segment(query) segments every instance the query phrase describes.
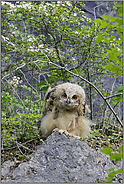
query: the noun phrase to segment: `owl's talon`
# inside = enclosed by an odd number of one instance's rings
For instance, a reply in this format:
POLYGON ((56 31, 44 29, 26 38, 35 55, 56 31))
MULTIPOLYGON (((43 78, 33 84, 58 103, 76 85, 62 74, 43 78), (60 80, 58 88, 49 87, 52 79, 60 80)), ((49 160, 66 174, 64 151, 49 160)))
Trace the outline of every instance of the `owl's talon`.
POLYGON ((61 130, 59 130, 59 133, 62 134, 64 132, 61 130))
POLYGON ((55 128, 51 131, 54 132, 56 131, 59 132, 59 129, 57 128, 55 128))
POLYGON ((70 133, 66 133, 66 135, 70 137, 72 135, 70 133))

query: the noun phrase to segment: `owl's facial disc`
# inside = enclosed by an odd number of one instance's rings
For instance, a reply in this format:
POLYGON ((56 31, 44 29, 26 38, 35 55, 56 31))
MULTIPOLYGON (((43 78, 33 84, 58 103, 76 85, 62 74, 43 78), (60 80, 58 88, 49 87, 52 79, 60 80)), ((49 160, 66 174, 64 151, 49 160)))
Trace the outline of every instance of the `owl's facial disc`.
POLYGON ((61 97, 60 99, 61 105, 68 109, 68 108, 71 109, 69 108, 74 108, 78 106, 79 104, 79 100, 77 95, 73 95, 72 97, 69 93, 68 95, 64 92, 61 97))

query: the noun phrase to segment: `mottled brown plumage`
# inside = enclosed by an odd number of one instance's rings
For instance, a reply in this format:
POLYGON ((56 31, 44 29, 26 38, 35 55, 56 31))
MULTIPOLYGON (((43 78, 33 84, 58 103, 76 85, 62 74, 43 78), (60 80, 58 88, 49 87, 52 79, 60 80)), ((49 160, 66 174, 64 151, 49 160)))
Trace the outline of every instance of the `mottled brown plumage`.
POLYGON ((76 137, 86 137, 90 131, 90 125, 89 127, 90 121, 85 117, 86 111, 90 111, 86 103, 85 98, 85 93, 82 87, 78 85, 69 83, 64 83, 53 88, 49 88, 45 96, 43 108, 43 115, 41 124, 40 129, 43 136, 45 137, 49 136, 52 132, 54 130, 63 133, 63 132, 71 136, 76 137))

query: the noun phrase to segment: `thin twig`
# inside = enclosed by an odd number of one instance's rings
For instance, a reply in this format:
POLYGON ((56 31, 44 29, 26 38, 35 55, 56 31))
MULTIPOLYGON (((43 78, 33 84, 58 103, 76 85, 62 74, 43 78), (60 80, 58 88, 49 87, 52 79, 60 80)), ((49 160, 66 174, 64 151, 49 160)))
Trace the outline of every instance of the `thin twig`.
MULTIPOLYGON (((31 61, 27 63, 24 63, 20 66, 19 66, 11 71, 11 72, 6 75, 5 75, 1 78, 2 80, 9 76, 13 73, 19 69, 20 69, 27 65, 31 63, 31 61)), ((32 63, 38 62, 40 60, 35 60, 37 61, 33 61, 32 63)), ((43 62, 45 61, 40 61, 43 62)))
POLYGON ((26 156, 21 150, 19 147, 18 143, 16 143, 19 150, 22 155, 24 156, 28 159, 30 159, 30 157, 26 156))
MULTIPOLYGON (((26 110, 26 107, 23 102, 22 100, 13 86, 9 83, 7 79, 5 79, 6 81, 13 90, 21 102, 22 104, 25 108, 26 110)), ((3 82, 4 84, 4 81, 3 82)))
POLYGON ((2 35, 1 36, 4 40, 5 41, 9 44, 15 47, 15 43, 14 45, 10 40, 9 42, 10 39, 9 38, 2 35))
MULTIPOLYGON (((107 115, 108 107, 109 106, 107 106, 104 112, 105 112, 104 115, 103 121, 103 125, 102 132, 104 130, 105 124, 105 120, 107 115)), ((116 77, 111 87, 111 91, 110 93, 112 96, 112 93, 115 83, 117 79, 117 77, 116 77)), ((110 99, 109 98, 108 103, 110 103, 110 99)))
POLYGON ((22 147, 29 151, 34 152, 36 151, 30 149, 26 147, 22 144, 21 144, 14 140, 8 140, 9 142, 13 142, 17 144, 17 145, 22 147))
POLYGON ((25 75, 20 68, 19 70, 23 75, 25 79, 28 84, 37 94, 37 96, 39 96, 38 92, 28 81, 25 75))

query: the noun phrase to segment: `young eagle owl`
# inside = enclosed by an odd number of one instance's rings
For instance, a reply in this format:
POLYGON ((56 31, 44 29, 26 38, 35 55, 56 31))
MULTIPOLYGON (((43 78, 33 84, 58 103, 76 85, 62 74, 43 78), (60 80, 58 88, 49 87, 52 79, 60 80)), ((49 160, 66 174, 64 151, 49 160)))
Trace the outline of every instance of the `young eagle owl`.
POLYGON ((45 137, 49 136, 52 132, 53 130, 58 131, 61 133, 65 133, 71 136, 76 137, 86 137, 90 130, 90 125, 89 127, 90 121, 85 117, 86 111, 90 111, 87 105, 86 104, 85 97, 85 93, 82 87, 78 85, 69 83, 64 83, 53 88, 49 88, 45 95, 45 97, 43 107, 43 114, 42 121, 40 127, 41 132, 44 137, 45 137))

